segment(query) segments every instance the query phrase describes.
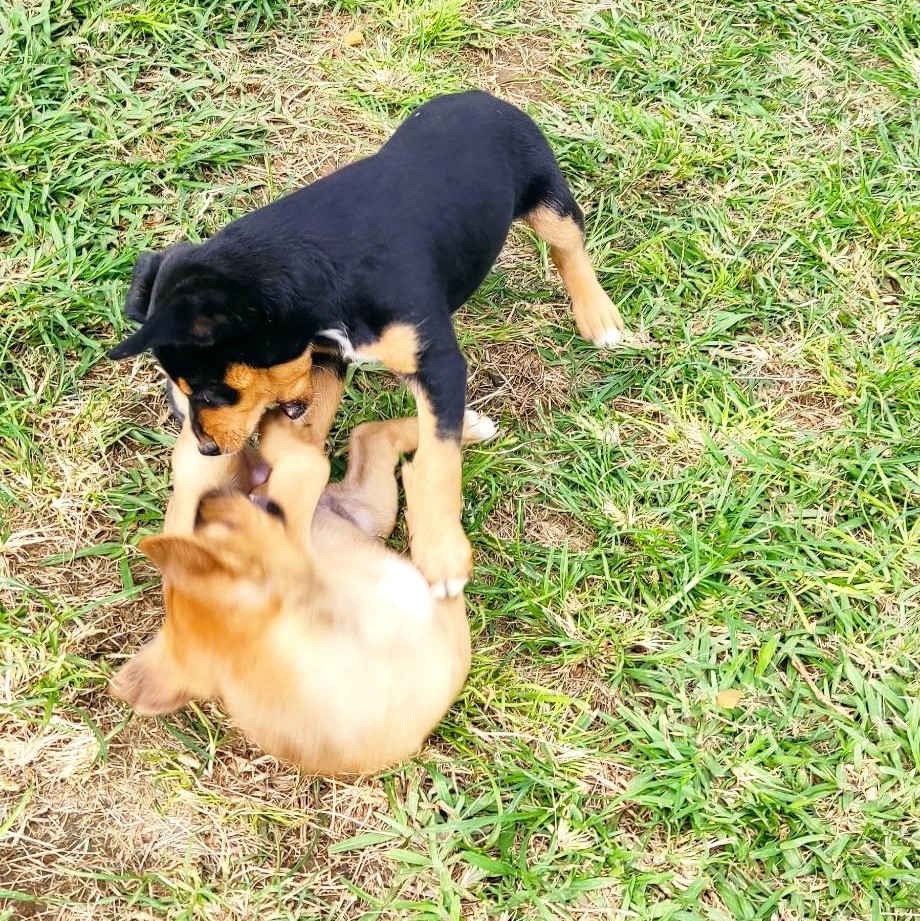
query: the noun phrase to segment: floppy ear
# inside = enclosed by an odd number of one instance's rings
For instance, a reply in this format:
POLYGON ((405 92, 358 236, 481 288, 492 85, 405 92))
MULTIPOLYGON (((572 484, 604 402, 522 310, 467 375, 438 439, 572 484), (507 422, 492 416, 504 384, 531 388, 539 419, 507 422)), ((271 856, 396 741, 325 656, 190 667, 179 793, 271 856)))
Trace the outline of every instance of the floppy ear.
POLYGON ((144 538, 138 543, 139 548, 160 570, 164 576, 172 580, 207 576, 219 571, 226 571, 227 567, 221 559, 203 543, 192 537, 164 534, 144 538))
POLYGON ((168 652, 161 634, 148 643, 119 670, 110 682, 109 691, 113 696, 127 703, 140 715, 155 716, 175 711, 187 703, 191 696, 183 687, 179 674, 168 652))
POLYGON ((126 298, 125 307, 126 316, 138 323, 143 323, 146 319, 149 311, 152 288, 163 259, 163 253, 150 251, 139 254, 133 270, 131 285, 126 298))
POLYGON ((230 326, 229 318, 223 314, 201 314, 183 322, 177 315, 176 311, 167 306, 158 309, 143 325, 124 341, 107 352, 109 359, 119 360, 135 356, 153 348, 164 345, 184 345, 204 347, 214 345, 221 333, 230 326))
POLYGON ((178 339, 174 320, 169 311, 158 311, 137 330, 125 340, 111 349, 107 354, 110 359, 119 360, 135 356, 159 345, 175 343, 178 339))

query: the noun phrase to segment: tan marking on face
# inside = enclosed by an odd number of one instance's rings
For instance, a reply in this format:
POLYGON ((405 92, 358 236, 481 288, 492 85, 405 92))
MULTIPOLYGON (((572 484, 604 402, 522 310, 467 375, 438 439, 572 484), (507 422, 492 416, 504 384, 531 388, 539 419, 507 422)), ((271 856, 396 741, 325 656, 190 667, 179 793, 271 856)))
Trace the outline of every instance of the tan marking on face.
POLYGON ((420 390, 416 394, 419 423, 419 446, 413 462, 403 466, 403 481, 406 497, 406 519, 409 527, 412 559, 431 584, 468 578, 472 564, 471 548, 460 523, 462 507, 462 470, 459 438, 441 438, 437 432, 437 419, 428 398, 420 390))
POLYGON ((399 374, 414 374, 418 368, 419 340, 417 329, 412 324, 396 323, 387 327, 379 339, 356 350, 355 355, 360 359, 380 361, 389 369, 399 374))
POLYGON ((222 453, 232 453, 240 450, 255 430, 265 410, 271 403, 301 400, 309 405, 313 398, 312 369, 312 349, 308 347, 301 356, 290 361, 267 368, 256 368, 243 364, 232 364, 224 375, 224 383, 239 393, 237 402, 227 407, 203 407, 198 411, 196 420, 203 433, 215 441, 222 453))
POLYGON ((246 390, 252 383, 256 373, 255 369, 249 366, 240 364, 234 364, 229 367, 224 377, 224 383, 228 386, 236 390, 241 391, 246 390))
POLYGON ((176 382, 177 385, 181 392, 187 396, 190 396, 192 393, 192 389, 184 377, 179 377, 176 382))
POLYGON ((213 335, 215 324, 214 320, 207 317, 199 316, 191 323, 190 331, 194 337, 202 340, 207 339, 213 335))
POLYGON ((560 216, 546 206, 540 206, 524 218, 538 236, 550 245, 550 255, 572 300, 575 321, 581 336, 599 346, 609 346, 621 341, 626 334, 625 325, 617 309, 601 286, 585 250, 583 231, 570 216, 560 216))

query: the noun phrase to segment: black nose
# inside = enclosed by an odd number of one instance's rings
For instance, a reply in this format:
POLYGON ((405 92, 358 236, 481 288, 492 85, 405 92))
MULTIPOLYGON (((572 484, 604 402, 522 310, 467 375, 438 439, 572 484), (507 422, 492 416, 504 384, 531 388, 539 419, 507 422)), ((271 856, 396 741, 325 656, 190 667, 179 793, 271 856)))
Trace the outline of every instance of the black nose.
POLYGON ((217 444, 211 439, 209 438, 203 441, 199 441, 198 447, 200 454, 207 456, 218 456, 221 452, 217 444))

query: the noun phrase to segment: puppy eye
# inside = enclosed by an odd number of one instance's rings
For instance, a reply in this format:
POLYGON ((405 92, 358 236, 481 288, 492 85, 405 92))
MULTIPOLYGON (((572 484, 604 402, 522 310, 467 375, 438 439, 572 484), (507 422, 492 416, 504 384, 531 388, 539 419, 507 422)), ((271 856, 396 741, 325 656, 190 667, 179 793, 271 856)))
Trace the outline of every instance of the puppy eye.
POLYGON ((232 392, 213 387, 208 387, 195 392, 195 399, 198 404, 214 407, 224 407, 230 405, 235 402, 232 392))

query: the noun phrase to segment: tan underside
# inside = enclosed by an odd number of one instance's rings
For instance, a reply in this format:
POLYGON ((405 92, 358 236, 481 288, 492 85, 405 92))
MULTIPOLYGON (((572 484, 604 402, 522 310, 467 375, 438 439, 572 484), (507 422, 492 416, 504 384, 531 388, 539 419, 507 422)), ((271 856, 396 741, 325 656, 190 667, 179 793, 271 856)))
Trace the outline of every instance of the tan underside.
POLYGON ((541 205, 524 218, 537 235, 550 246, 550 255, 572 300, 574 316, 580 335, 597 346, 609 346, 620 342, 626 335, 625 326, 619 312, 601 286, 584 247, 583 233, 577 223, 570 217, 559 216, 550 208, 541 205))

